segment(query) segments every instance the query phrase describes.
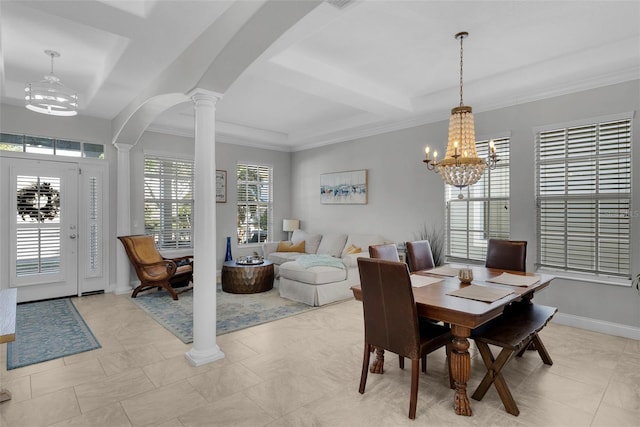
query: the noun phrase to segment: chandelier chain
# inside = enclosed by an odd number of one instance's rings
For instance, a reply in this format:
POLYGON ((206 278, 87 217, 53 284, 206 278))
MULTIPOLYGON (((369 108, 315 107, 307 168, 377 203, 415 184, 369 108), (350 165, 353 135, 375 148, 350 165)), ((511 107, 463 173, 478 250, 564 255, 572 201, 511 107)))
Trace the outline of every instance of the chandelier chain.
POLYGON ((464 35, 462 35, 458 38, 460 38, 460 106, 464 106, 463 101, 463 43, 464 35))

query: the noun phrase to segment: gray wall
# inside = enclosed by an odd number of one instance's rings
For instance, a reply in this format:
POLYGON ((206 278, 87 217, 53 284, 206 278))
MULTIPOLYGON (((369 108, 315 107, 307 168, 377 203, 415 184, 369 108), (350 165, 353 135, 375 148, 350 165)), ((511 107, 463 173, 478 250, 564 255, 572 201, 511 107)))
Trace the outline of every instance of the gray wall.
MULTIPOLYGON (((231 237, 233 258, 255 252, 261 253, 261 245, 246 245, 239 249, 236 243, 237 205, 236 184, 236 165, 240 162, 247 162, 273 166, 274 170, 274 185, 273 240, 280 240, 286 237, 282 230, 282 219, 288 216, 291 209, 290 160, 291 153, 216 142, 216 169, 227 170, 227 203, 217 203, 216 215, 217 219, 217 270, 221 269, 226 250, 226 236, 231 237)), ((131 165, 132 233, 144 233, 143 187, 143 165, 145 152, 189 159, 193 159, 194 147, 193 139, 145 131, 140 141, 131 151, 131 165)))
MULTIPOLYGON (((389 241, 400 242, 414 237, 426 223, 444 228, 444 185, 439 175, 426 171, 422 160, 426 143, 443 153, 446 145, 447 121, 436 123, 293 153, 292 166, 293 216, 300 219, 303 228, 316 232, 348 232, 379 233, 389 241), (319 199, 319 175, 323 173, 367 168, 369 176, 369 203, 365 205, 321 205, 319 199)), ((536 258, 535 175, 534 128, 545 125, 558 124, 638 110, 640 106, 640 80, 476 114, 475 118, 477 138, 511 135, 511 238, 528 240, 528 269, 533 270, 536 258)), ((628 286, 588 282, 581 280, 555 279, 551 286, 536 296, 536 301, 559 307, 562 321, 607 332, 622 325, 634 326, 636 335, 640 326, 640 297, 628 286)), ((636 177, 634 181, 633 254, 634 275, 640 272, 640 183, 636 177)), ((633 124, 633 171, 640 167, 639 135, 640 123, 636 113, 633 124)))

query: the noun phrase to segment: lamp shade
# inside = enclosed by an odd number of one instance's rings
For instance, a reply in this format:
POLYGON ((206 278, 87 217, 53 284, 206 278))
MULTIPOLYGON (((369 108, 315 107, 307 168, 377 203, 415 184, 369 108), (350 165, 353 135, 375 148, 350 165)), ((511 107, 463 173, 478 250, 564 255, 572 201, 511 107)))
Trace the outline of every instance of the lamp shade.
POLYGON ((299 220, 295 219, 284 219, 283 222, 283 231, 290 232, 299 229, 299 220))

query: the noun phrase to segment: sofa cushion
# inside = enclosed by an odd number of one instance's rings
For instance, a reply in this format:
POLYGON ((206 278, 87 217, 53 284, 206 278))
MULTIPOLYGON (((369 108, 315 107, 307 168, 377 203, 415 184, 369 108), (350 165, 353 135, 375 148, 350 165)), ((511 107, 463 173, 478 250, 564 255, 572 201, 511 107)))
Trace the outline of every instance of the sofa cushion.
POLYGON ((301 241, 305 241, 305 248, 304 252, 308 254, 316 254, 317 250, 323 236, 319 234, 311 234, 306 232, 302 230, 295 230, 292 235, 291 240, 293 243, 297 243, 301 241))
POLYGON ((348 247, 345 248, 345 255, 349 255, 359 253, 363 252, 361 247, 357 247, 353 244, 348 247))
POLYGON ((273 252, 267 255, 267 259, 277 265, 283 264, 283 263, 297 259, 303 253, 295 252, 273 252))
POLYGON ((369 254, 366 252, 362 252, 360 253, 348 254, 341 258, 342 261, 347 268, 357 268, 357 259, 362 257, 369 258, 369 254))
POLYGON ((280 266, 279 271, 280 277, 308 284, 317 285, 342 281, 347 279, 347 270, 328 266, 316 266, 308 268, 305 268, 297 262, 286 262, 280 266))
POLYGON ((344 257, 347 253, 347 248, 353 245, 356 247, 361 247, 364 252, 368 252, 368 246, 373 245, 384 244, 384 239, 381 235, 358 234, 349 234, 343 250, 339 256, 344 257))
POLYGON ((341 257, 342 250, 344 249, 345 243, 347 239, 347 235, 343 234, 326 234, 322 236, 322 239, 316 253, 319 254, 327 254, 336 257, 341 257))
POLYGON ((296 242, 280 241, 277 248, 276 252, 294 252, 305 253, 305 242, 303 239, 302 241, 296 242))

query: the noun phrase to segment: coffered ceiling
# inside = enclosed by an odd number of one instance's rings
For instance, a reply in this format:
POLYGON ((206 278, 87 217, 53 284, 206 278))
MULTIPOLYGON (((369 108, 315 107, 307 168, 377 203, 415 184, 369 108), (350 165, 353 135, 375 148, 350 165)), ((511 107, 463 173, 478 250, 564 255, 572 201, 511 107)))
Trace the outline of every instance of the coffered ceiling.
MULTIPOLYGON (((459 43, 453 37, 459 30, 471 33, 464 43, 464 101, 477 112, 640 78, 640 1, 412 1, 352 0, 341 8, 323 1, 282 35, 233 82, 217 105, 217 133, 222 141, 293 151, 447 118, 451 108, 458 104, 459 43)), ((234 5, 235 1, 111 0, 58 1, 0 0, 0 73, 3 104, 23 105, 24 85, 49 73, 50 59, 43 53, 46 48, 62 53, 53 65, 56 76, 80 93, 80 115, 113 120, 197 39, 234 5)), ((149 129, 187 135, 193 132, 193 107, 185 102, 162 113, 149 129)), ((198 53, 207 56, 207 48, 198 53)))

